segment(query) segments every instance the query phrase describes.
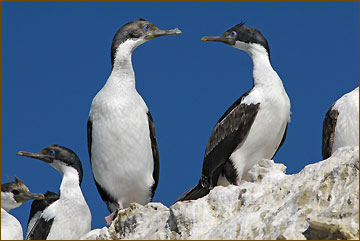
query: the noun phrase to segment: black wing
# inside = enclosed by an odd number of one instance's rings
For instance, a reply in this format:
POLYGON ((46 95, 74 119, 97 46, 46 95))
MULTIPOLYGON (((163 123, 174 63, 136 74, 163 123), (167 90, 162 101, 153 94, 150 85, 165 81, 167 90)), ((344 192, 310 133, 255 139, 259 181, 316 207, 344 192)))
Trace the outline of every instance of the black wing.
POLYGON ((91 153, 92 137, 92 122, 89 116, 87 123, 87 138, 88 150, 90 161, 91 163, 91 153))
POLYGON ((151 188, 151 201, 153 197, 158 184, 159 176, 159 155, 157 141, 155 130, 155 128, 151 113, 148 110, 147 114, 148 116, 149 128, 150 132, 151 146, 153 155, 154 165, 153 175, 154 183, 152 187, 151 188))
POLYGON ((46 240, 49 233, 51 229, 54 219, 54 218, 51 219, 47 221, 42 217, 40 218, 39 218, 26 238, 26 240, 46 240))
POLYGON ((59 199, 60 196, 57 194, 53 192, 47 191, 44 195, 44 199, 40 200, 34 200, 32 203, 29 217, 28 222, 28 226, 30 221, 33 218, 36 213, 41 212, 47 207, 54 202, 59 199))
POLYGON ((323 122, 322 139, 322 153, 323 159, 326 159, 330 157, 332 152, 332 149, 334 141, 335 129, 337 120, 339 113, 337 110, 332 109, 335 103, 331 106, 331 107, 326 114, 323 122))
POLYGON ((288 122, 287 124, 281 141, 276 151, 271 159, 275 158, 274 157, 277 153, 280 148, 284 143, 286 138, 288 126, 288 122))
POLYGON ((210 136, 206 149, 202 172, 201 182, 204 187, 211 188, 215 186, 219 177, 223 164, 227 161, 234 150, 246 137, 254 121, 260 107, 260 103, 254 104, 241 104, 242 99, 250 93, 248 91, 234 103, 225 113, 220 119, 213 130, 210 136))

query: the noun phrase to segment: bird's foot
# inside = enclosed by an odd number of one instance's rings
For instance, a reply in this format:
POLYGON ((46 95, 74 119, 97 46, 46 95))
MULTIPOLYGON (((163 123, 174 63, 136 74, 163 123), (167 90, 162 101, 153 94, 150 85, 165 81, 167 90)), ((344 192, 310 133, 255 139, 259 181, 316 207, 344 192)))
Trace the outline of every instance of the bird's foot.
POLYGON ((105 222, 109 228, 109 225, 110 227, 112 221, 114 220, 117 215, 118 211, 124 208, 122 202, 120 201, 118 201, 118 209, 113 212, 109 215, 104 218, 105 222))
POLYGON ((112 224, 111 223, 115 218, 117 216, 118 210, 117 210, 113 212, 109 215, 104 218, 105 222, 108 227, 112 224))
POLYGON ((247 182, 249 181, 248 176, 248 172, 247 171, 243 173, 242 176, 241 180, 243 180, 247 182))

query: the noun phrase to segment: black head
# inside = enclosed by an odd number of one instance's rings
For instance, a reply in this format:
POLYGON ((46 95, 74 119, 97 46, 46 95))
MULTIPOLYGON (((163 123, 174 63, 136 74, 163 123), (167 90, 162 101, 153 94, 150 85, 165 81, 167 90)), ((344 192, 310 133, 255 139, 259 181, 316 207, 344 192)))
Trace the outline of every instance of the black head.
POLYGON ((1 192, 8 193, 12 193, 13 197, 17 203, 21 203, 27 201, 27 200, 40 199, 44 199, 44 198, 43 194, 39 194, 31 193, 29 189, 19 178, 15 177, 14 181, 9 183, 1 184, 1 192))
POLYGON ((220 36, 212 37, 205 36, 201 38, 202 41, 211 41, 222 42, 224 43, 235 47, 236 43, 252 44, 252 43, 261 45, 261 46, 265 48, 268 53, 269 57, 270 56, 270 52, 268 43, 266 39, 261 33, 260 31, 254 28, 246 26, 245 27, 243 22, 229 29, 224 33, 220 36))
POLYGON ((119 46, 127 40, 131 39, 136 41, 137 39, 139 42, 139 44, 157 37, 177 34, 181 34, 181 31, 179 29, 167 30, 161 30, 152 23, 141 18, 140 19, 133 21, 127 23, 120 28, 116 33, 113 39, 111 49, 111 56, 112 66, 114 65, 115 55, 116 57, 116 52, 119 46))
POLYGON ((71 149, 55 144, 54 144, 45 148, 38 153, 33 153, 21 151, 20 150, 17 154, 21 156, 24 156, 33 158, 38 159, 50 164, 51 165, 59 171, 61 172, 61 167, 57 167, 57 162, 61 163, 60 164, 60 165, 64 165, 72 167, 78 172, 79 176, 79 184, 81 184, 83 176, 83 171, 80 159, 79 158, 71 149))

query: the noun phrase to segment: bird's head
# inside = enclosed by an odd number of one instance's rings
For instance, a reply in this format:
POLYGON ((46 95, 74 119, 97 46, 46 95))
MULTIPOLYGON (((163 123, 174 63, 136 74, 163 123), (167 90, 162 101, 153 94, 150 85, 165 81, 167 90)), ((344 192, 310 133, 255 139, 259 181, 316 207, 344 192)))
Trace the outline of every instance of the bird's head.
POLYGON ((265 49, 268 55, 270 56, 270 52, 268 43, 265 37, 261 33, 260 31, 252 27, 244 26, 243 22, 229 29, 221 35, 212 37, 208 36, 205 36, 200 39, 203 41, 210 41, 221 42, 229 45, 241 50, 248 52, 252 48, 260 47, 265 49))
POLYGON ((111 57, 113 67, 114 63, 117 56, 115 55, 120 51, 125 51, 130 53, 130 54, 134 51, 136 47, 149 40, 162 36, 175 35, 183 33, 177 28, 170 30, 162 30, 157 27, 152 23, 140 18, 140 19, 133 21, 127 23, 120 28, 116 33, 113 39, 111 49, 111 57))
POLYGON ((69 167, 74 169, 78 172, 79 178, 79 184, 81 184, 83 175, 83 171, 81 162, 78 156, 72 150, 62 146, 54 144, 45 148, 39 152, 35 153, 20 151, 16 155, 23 156, 38 159, 45 162, 49 164, 56 169, 63 175, 67 169, 69 171, 69 167))
POLYGON ((44 195, 42 194, 31 193, 29 189, 19 178, 15 177, 14 181, 9 183, 1 184, 1 207, 8 211, 14 208, 18 207, 24 202, 28 200, 40 199, 44 199, 44 195))

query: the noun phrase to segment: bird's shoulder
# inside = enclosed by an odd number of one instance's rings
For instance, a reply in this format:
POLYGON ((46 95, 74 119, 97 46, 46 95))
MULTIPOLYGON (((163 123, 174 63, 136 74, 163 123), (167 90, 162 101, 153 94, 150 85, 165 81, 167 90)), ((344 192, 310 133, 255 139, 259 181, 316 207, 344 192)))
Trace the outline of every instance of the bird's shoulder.
POLYGON ((213 130, 210 136, 206 149, 205 154, 205 158, 223 141, 227 138, 231 138, 235 132, 241 131, 244 132, 246 127, 247 129, 251 125, 254 120, 258 110, 260 107, 260 103, 256 99, 256 98, 246 102, 246 98, 252 94, 252 90, 245 93, 232 104, 222 116, 218 121, 213 130))

